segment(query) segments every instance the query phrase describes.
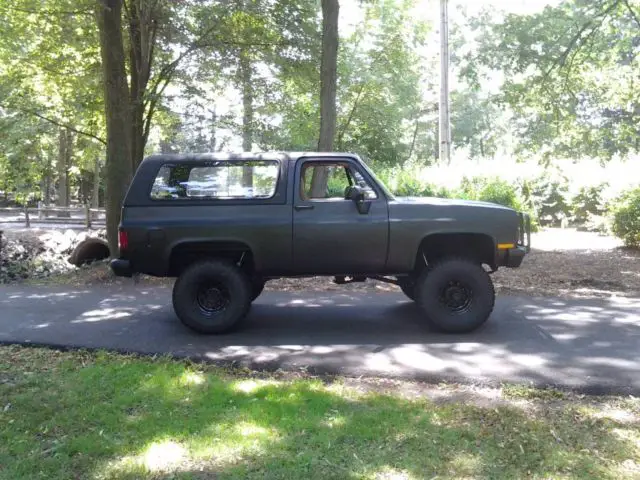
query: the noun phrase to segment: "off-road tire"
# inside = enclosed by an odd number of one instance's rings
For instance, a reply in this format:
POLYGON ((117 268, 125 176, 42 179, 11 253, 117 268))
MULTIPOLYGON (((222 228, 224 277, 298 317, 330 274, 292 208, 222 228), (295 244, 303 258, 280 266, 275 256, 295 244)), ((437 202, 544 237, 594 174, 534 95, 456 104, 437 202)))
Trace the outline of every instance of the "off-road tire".
POLYGON ((262 293, 265 287, 265 281, 260 279, 253 279, 251 283, 252 283, 252 302, 256 300, 262 293))
POLYGON ((172 299, 175 312, 183 324, 200 333, 209 334, 219 334, 228 332, 239 326, 246 315, 250 306, 252 298, 252 286, 250 281, 247 277, 237 266, 230 262, 221 260, 207 260, 192 264, 183 271, 174 284, 172 299))
POLYGON ((415 288, 416 282, 412 279, 403 278, 401 279, 399 278, 397 284, 401 290, 410 300, 414 301, 416 300, 415 293, 415 288))
POLYGON ((438 330, 449 333, 465 333, 473 331, 486 322, 493 310, 495 302, 495 291, 491 278, 481 265, 469 259, 451 257, 440 260, 427 267, 416 282, 415 291, 416 301, 425 314, 427 322, 438 330))

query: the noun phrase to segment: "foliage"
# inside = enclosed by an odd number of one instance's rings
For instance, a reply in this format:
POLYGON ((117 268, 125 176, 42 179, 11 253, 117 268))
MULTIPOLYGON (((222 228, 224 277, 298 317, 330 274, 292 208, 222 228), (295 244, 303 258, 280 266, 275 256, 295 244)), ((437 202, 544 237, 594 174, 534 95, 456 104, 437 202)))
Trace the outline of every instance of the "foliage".
POLYGON ((495 203, 518 210, 522 210, 522 203, 515 187, 503 180, 496 178, 476 177, 471 179, 465 178, 462 180, 460 193, 463 198, 473 200, 477 200, 495 203))
POLYGON ((508 15, 498 22, 492 21, 495 15, 488 10, 481 16, 471 21, 480 38, 480 49, 468 59, 467 77, 477 80, 482 74, 480 65, 503 74, 505 78, 499 98, 500 102, 510 106, 514 115, 515 132, 520 139, 517 149, 522 152, 541 152, 547 162, 554 157, 577 158, 584 155, 605 159, 640 151, 640 100, 637 87, 640 76, 637 33, 640 26, 640 3, 636 0, 564 0, 531 15, 508 15))
POLYGON ((378 166, 375 168, 376 174, 380 181, 386 185, 394 195, 401 197, 429 197, 452 198, 453 194, 446 186, 424 181, 423 171, 419 166, 413 165, 398 169, 385 168, 384 166, 378 166))
POLYGON ((603 197, 603 191, 608 187, 608 183, 601 183, 597 185, 585 186, 580 188, 579 192, 575 195, 571 201, 571 208, 572 220, 577 224, 585 224, 592 216, 602 216, 607 210, 606 202, 603 197))
POLYGON ((522 182, 521 189, 524 206, 533 213, 542 225, 552 225, 557 226, 566 223, 571 211, 568 184, 568 180, 560 175, 554 174, 548 171, 544 171, 541 175, 531 179, 526 179, 522 182))
POLYGON ((615 235, 622 240, 626 246, 636 248, 640 247, 640 187, 626 192, 617 200, 613 206, 613 223, 612 228, 615 235))

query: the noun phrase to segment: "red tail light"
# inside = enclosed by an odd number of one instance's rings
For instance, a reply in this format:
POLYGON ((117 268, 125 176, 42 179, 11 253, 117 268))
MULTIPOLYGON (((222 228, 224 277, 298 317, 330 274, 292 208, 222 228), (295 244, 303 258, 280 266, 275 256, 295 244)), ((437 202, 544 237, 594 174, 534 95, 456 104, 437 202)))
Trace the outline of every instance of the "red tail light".
POLYGON ((122 251, 127 249, 128 247, 128 235, 126 231, 120 230, 119 231, 118 242, 119 250, 122 251))

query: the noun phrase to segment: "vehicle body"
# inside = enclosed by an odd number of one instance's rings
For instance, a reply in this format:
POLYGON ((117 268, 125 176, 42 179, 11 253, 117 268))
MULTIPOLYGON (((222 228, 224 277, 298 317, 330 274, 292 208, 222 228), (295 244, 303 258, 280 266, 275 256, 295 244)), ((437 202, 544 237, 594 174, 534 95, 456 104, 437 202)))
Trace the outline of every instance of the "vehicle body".
MULTIPOLYGON (((307 153, 160 155, 145 158, 137 171, 123 203, 120 231, 120 256, 110 264, 117 275, 130 276, 136 273, 180 278, 193 265, 204 261, 230 264, 246 278, 254 290, 260 290, 266 280, 280 277, 322 275, 335 276, 337 282, 362 281, 368 278, 398 283, 410 297, 426 270, 445 260, 458 259, 476 267, 486 265, 491 272, 501 267, 519 267, 530 245, 530 224, 527 216, 505 207, 489 203, 433 198, 395 198, 357 155, 342 153, 307 153)), ((212 328, 212 332, 227 330, 212 328)))

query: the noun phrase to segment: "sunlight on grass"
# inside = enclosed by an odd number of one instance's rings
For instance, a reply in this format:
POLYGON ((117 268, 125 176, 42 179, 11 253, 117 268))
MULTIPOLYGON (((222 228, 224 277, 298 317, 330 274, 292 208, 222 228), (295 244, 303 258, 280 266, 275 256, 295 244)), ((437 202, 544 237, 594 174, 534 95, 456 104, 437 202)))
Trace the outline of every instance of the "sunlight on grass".
POLYGON ((167 473, 182 473, 195 464, 213 466, 220 468, 236 463, 246 456, 259 457, 267 452, 268 447, 273 447, 279 438, 275 429, 269 429, 252 422, 239 422, 234 424, 226 424, 216 425, 205 433, 179 443, 176 439, 167 439, 153 442, 137 455, 129 455, 108 464, 102 468, 96 478, 118 478, 132 476, 137 479, 140 474, 144 479, 151 474, 162 472, 167 473))
POLYGON ((142 454, 140 459, 145 467, 151 472, 167 471, 179 465, 187 456, 187 451, 183 446, 173 441, 165 441, 151 444, 142 454))
POLYGON ((234 391, 239 392, 245 393, 249 394, 260 388, 267 386, 272 386, 277 385, 277 382, 271 380, 253 379, 244 379, 232 383, 232 387, 234 391))
POLYGON ((385 466, 382 470, 378 471, 366 476, 366 478, 374 480, 418 480, 418 477, 413 476, 409 472, 401 470, 387 466, 385 466))
POLYGON ((202 372, 186 371, 180 376, 179 383, 186 386, 195 385, 199 385, 204 384, 206 380, 205 376, 202 372))
POLYGON ((346 425, 347 421, 345 416, 339 414, 337 410, 334 410, 328 413, 325 418, 320 424, 330 428, 341 427, 346 425))
MULTIPOLYGON (((436 403, 425 398, 403 398, 401 390, 378 394, 356 379, 329 380, 302 376, 248 379, 249 371, 240 372, 184 362, 109 354, 65 353, 36 348, 0 347, 0 480, 65 480, 69 479, 168 480, 295 478, 339 479, 506 478, 570 478, 610 480, 639 478, 640 439, 639 402, 630 397, 588 398, 553 394, 548 391, 517 390, 517 400, 502 399, 506 404, 495 408, 455 402, 436 403)), ((443 394, 454 388, 442 385, 443 394)))
POLYGON ((131 456, 126 456, 114 462, 110 462, 104 469, 100 469, 95 478, 116 478, 120 475, 127 473, 131 473, 150 474, 176 471, 180 466, 188 457, 188 453, 184 446, 171 440, 164 440, 149 444, 140 454, 131 456))

